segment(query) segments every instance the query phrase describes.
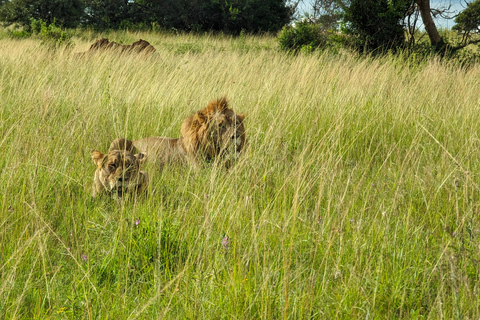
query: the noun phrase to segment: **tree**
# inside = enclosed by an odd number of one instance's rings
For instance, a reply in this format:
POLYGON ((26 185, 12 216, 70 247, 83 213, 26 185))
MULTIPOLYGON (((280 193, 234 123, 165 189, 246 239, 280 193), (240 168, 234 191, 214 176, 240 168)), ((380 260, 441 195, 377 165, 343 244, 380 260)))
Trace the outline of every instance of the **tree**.
POLYGON ((467 8, 458 15, 455 20, 456 25, 452 29, 463 32, 472 33, 479 33, 480 29, 480 0, 476 0, 470 3, 467 3, 467 8))
POLYGON ((456 25, 454 25, 453 29, 463 34, 461 44, 457 47, 462 48, 470 44, 480 43, 480 39, 472 39, 472 34, 480 34, 480 0, 476 0, 467 4, 467 8, 458 15, 455 20, 456 25))
POLYGON ((360 37, 360 48, 384 48, 401 43, 400 26, 410 34, 410 46, 414 46, 415 40, 414 35, 417 30, 416 25, 418 16, 420 16, 430 41, 431 46, 439 52, 454 52, 470 44, 480 43, 480 39, 473 39, 471 35, 480 34, 480 0, 474 0, 467 3, 467 8, 455 18, 456 25, 452 28, 462 33, 462 42, 457 46, 453 46, 445 41, 439 33, 432 16, 440 16, 447 19, 452 19, 450 7, 442 7, 432 8, 430 0, 381 0, 377 1, 371 0, 313 0, 313 23, 319 23, 318 17, 325 15, 326 20, 334 21, 343 20, 347 32, 360 37), (393 36, 391 41, 387 40, 393 36))
POLYGON ((279 30, 286 24, 290 22, 293 12, 293 7, 285 0, 9 0, 0 0, 0 20, 7 24, 16 23, 27 27, 32 19, 40 19, 51 25, 54 20, 60 27, 77 27, 81 22, 81 26, 92 26, 100 29, 111 28, 118 28, 125 24, 148 23, 154 22, 165 28, 189 31, 222 31, 235 34, 239 33, 243 30, 254 33, 261 32, 275 32, 279 30))
POLYGON ((85 12, 81 23, 86 26, 93 26, 94 28, 101 29, 110 28, 115 29, 119 27, 122 21, 129 19, 129 0, 83 0, 85 4, 85 12))
POLYGON ((359 49, 369 51, 381 51, 389 49, 395 49, 405 44, 405 17, 411 5, 411 0, 350 0, 348 5, 344 5, 344 22, 347 24, 345 30, 349 33, 358 37, 359 41, 359 49))
POLYGON ((156 22, 167 29, 207 31, 207 30, 222 31, 229 33, 239 33, 243 30, 254 33, 265 31, 277 31, 290 21, 293 12, 292 7, 287 4, 285 0, 172 0, 136 0, 134 5, 138 17, 144 21, 151 22, 156 22))
MULTIPOLYGON (((467 8, 458 15, 455 19, 456 24, 453 29, 463 33, 463 37, 461 43, 457 46, 452 46, 444 41, 439 34, 431 15, 432 10, 430 7, 430 0, 415 0, 422 17, 426 32, 429 36, 431 44, 434 47, 438 50, 443 50, 447 52, 455 52, 465 47, 470 44, 475 44, 480 42, 480 40, 471 38, 472 33, 478 33, 480 30, 480 0, 474 0, 473 2, 467 3, 467 8)), ((436 10, 438 14, 443 14, 445 10, 436 10)))
POLYGON ((422 20, 426 31, 429 37, 431 45, 437 49, 446 49, 446 43, 441 37, 432 18, 431 13, 430 0, 415 0, 421 15, 422 20))
POLYGON ((5 1, 0 8, 0 19, 5 25, 17 24, 28 28, 30 24, 31 19, 41 20, 45 21, 48 25, 54 22, 59 26, 64 27, 75 27, 79 24, 84 11, 83 0, 12 0, 10 1, 5 1))
POLYGON ((285 25, 289 23, 294 12, 292 7, 288 6, 285 0, 226 0, 222 5, 222 11, 224 12, 225 22, 225 31, 232 33, 238 33, 243 30, 254 33, 259 32, 275 32, 279 30, 285 25))
POLYGON ((212 30, 221 30, 224 24, 223 17, 219 1, 212 0, 208 1, 200 0, 138 0, 133 4, 140 20, 137 22, 155 22, 167 29, 172 29, 189 31, 212 30))
POLYGON ((314 0, 312 4, 312 15, 307 15, 307 19, 311 22, 315 24, 319 24, 324 30, 330 30, 337 29, 342 18, 344 13, 345 4, 341 1, 337 0, 314 0))

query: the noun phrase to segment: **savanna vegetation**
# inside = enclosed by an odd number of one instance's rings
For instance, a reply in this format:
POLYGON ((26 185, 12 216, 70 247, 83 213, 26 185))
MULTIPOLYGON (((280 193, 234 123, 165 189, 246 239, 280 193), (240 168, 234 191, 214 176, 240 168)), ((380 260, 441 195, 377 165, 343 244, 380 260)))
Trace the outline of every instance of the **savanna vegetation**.
POLYGON ((171 30, 192 31, 221 31, 227 33, 238 34, 243 30, 247 32, 275 32, 290 21, 296 5, 286 0, 144 0, 5 0, 0 0, 0 20, 5 25, 15 24, 28 29, 31 20, 42 20, 48 25, 54 23, 61 28, 93 28, 98 30, 135 28, 139 29, 162 28, 171 30))
POLYGON ((102 33, 78 32, 69 38, 68 46, 50 46, 39 38, 12 39, 6 31, 0 41, 0 239, 0 319, 156 319, 273 319, 392 318, 399 319, 480 318, 480 256, 479 179, 480 135, 478 105, 479 65, 463 65, 441 58, 417 59, 399 54, 374 57, 340 49, 290 54, 280 50, 277 41, 271 36, 239 36, 117 32, 102 33), (114 137, 136 138, 155 135, 179 136, 181 120, 213 99, 226 94, 234 111, 245 113, 248 145, 240 160, 229 171, 208 164, 195 170, 188 167, 168 167, 161 172, 148 164, 145 168, 152 181, 144 198, 116 200, 108 197, 92 199, 93 163, 90 150, 106 151, 114 137), (78 60, 72 53, 86 51, 92 42, 101 37, 129 44, 140 38, 148 40, 158 51, 148 58, 106 52, 78 60))

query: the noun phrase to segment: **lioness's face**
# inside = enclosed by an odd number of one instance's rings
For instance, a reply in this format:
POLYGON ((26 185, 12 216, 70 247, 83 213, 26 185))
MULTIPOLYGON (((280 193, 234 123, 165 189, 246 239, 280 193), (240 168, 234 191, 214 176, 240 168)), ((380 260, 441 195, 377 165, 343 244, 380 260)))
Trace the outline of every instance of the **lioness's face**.
POLYGON ((92 152, 92 158, 97 167, 95 174, 94 185, 94 196, 103 189, 104 191, 121 196, 129 191, 133 191, 138 192, 144 189, 147 181, 147 177, 145 172, 140 171, 140 163, 144 158, 144 154, 133 154, 126 150, 110 150, 106 155, 96 150, 92 152))

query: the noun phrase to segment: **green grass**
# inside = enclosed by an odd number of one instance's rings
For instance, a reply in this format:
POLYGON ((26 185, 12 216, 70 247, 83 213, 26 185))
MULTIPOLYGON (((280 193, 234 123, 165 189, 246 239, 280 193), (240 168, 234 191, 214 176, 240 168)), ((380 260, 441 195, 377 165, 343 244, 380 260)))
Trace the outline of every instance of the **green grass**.
POLYGON ((413 65, 395 57, 371 59, 346 53, 323 53, 294 56, 280 52, 273 38, 152 34, 113 33, 102 35, 86 34, 74 37, 74 51, 50 50, 37 39, 0 39, 0 319, 150 319, 154 318, 183 319, 356 319, 475 319, 480 317, 479 164, 480 131, 478 106, 479 66, 461 69, 434 59, 413 65), (207 166, 198 170, 170 167, 161 172, 147 165, 152 182, 145 198, 118 202, 109 198, 91 199, 94 166, 89 153, 94 148, 104 152, 115 137, 139 138, 154 135, 179 137, 181 120, 213 99, 226 94, 236 112, 245 113, 249 145, 240 161, 229 172, 207 166), (76 61, 71 53, 87 50, 91 41, 102 36, 128 44, 143 37, 158 49, 152 58, 122 57, 106 54, 76 61))

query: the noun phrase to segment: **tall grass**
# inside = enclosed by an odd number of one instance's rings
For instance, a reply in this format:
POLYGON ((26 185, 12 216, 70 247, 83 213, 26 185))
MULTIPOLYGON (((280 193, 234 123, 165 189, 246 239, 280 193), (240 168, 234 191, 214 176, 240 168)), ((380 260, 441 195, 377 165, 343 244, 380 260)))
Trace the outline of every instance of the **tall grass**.
MULTIPOLYGON (((37 40, 0 40, 0 319, 95 318, 246 319, 419 318, 451 318, 474 319, 480 317, 479 184, 479 66, 461 70, 437 60, 413 64, 396 57, 366 58, 346 53, 336 54, 288 55, 277 51, 274 40, 269 38, 116 33, 107 35, 113 40, 131 42, 143 37, 157 47, 157 54, 149 58, 104 54, 77 60, 70 51, 50 50, 37 40), (156 167, 146 166, 153 180, 144 199, 120 201, 91 198, 94 165, 89 155, 92 148, 104 151, 115 137, 137 138, 154 135, 178 137, 182 119, 221 95, 226 95, 235 111, 245 113, 249 145, 238 163, 229 171, 207 166, 196 171, 186 168, 169 167, 160 173, 156 167)), ((74 38, 76 51, 86 51, 95 34, 74 38)))

